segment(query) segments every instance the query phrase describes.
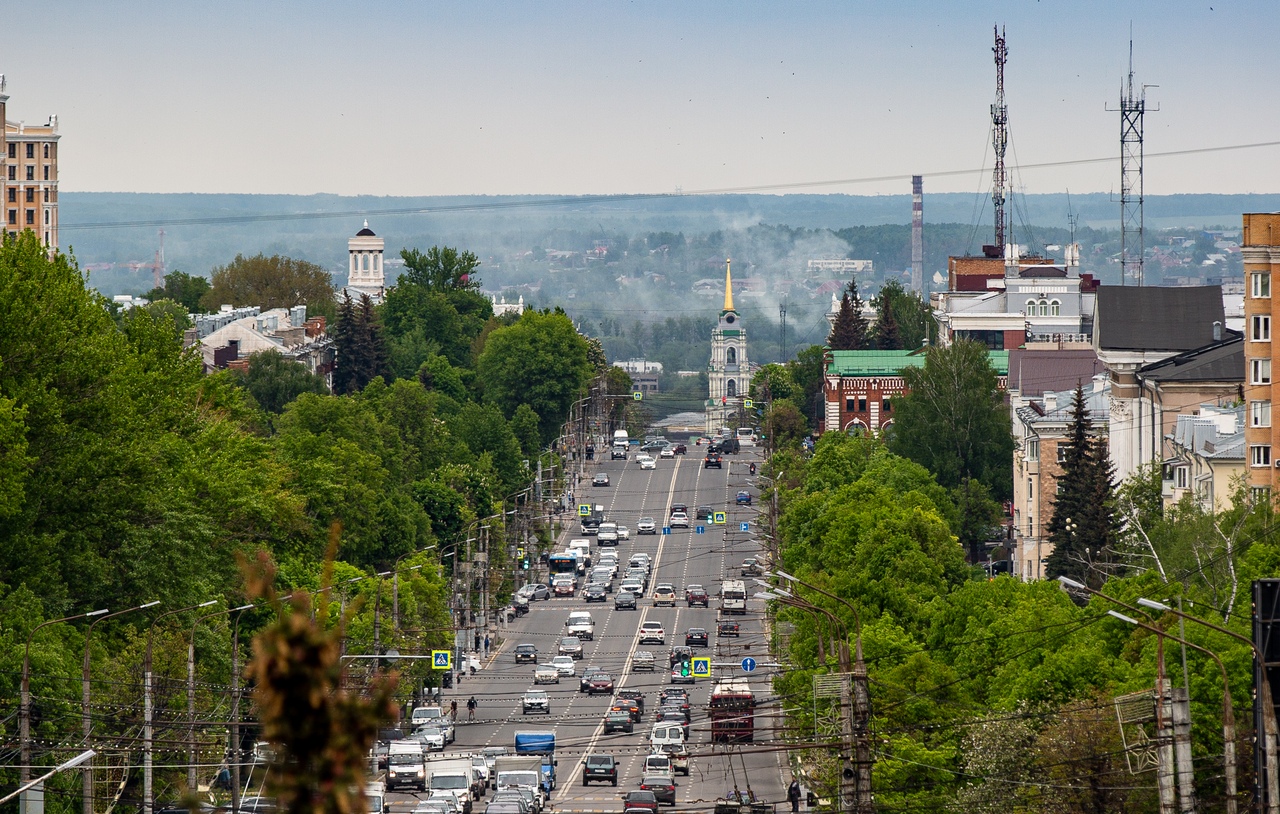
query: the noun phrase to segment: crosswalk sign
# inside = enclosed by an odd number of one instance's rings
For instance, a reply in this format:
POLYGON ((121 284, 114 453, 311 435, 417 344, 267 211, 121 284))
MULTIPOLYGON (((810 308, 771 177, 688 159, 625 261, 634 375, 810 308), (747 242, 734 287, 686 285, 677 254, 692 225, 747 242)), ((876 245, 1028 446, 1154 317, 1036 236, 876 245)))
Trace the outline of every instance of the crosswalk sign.
POLYGON ((711 659, 708 657, 694 657, 692 660, 693 676, 696 678, 707 678, 711 677, 711 659))
POLYGON ((715 512, 713 520, 714 524, 726 524, 726 514, 723 512, 715 512))
POLYGON ((637 401, 641 401, 643 398, 643 393, 639 391, 636 391, 632 393, 633 400, 637 401))
POLYGON ((592 509, 591 504, 578 504, 578 515, 582 517, 587 517, 591 515, 592 509))
POLYGON ((441 670, 449 670, 452 666, 452 653, 448 650, 432 650, 432 669, 441 670))
POLYGON ((744 399, 744 408, 749 409, 753 407, 753 399, 744 399))

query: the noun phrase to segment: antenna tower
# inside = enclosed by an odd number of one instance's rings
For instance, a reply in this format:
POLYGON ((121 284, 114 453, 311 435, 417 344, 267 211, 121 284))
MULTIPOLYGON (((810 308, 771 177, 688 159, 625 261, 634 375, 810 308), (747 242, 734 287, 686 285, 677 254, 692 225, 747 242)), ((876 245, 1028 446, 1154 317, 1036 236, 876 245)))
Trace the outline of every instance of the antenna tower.
POLYGON ((911 252, 912 272, 911 283, 913 292, 923 293, 923 219, 922 196, 922 176, 915 174, 912 178, 912 235, 911 252))
POLYGON ((1005 226, 1005 191, 1007 182, 1005 164, 1005 158, 1008 140, 1007 117, 1004 88, 1004 69, 1008 53, 1003 29, 995 25, 995 43, 993 50, 996 68, 996 98, 991 107, 995 161, 992 192, 995 226, 995 245, 1003 258, 1005 251, 1006 243, 1005 226))
POLYGON ((1139 286, 1143 285, 1144 228, 1143 211, 1143 122, 1146 105, 1144 84, 1135 95, 1131 37, 1129 44, 1129 68, 1127 83, 1122 89, 1119 111, 1121 115, 1121 266, 1121 286, 1132 280, 1139 286))

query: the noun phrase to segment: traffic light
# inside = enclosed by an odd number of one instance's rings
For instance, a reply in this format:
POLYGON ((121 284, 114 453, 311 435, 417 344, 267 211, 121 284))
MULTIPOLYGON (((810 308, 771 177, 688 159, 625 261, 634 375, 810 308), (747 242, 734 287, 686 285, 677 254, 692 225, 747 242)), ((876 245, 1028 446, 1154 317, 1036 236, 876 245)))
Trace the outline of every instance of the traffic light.
POLYGON ((691 675, 691 665, 690 660, 686 659, 681 661, 680 670, 681 677, 687 677, 691 675))
POLYGON ((521 561, 521 570, 529 570, 530 566, 530 560, 526 555, 521 561))

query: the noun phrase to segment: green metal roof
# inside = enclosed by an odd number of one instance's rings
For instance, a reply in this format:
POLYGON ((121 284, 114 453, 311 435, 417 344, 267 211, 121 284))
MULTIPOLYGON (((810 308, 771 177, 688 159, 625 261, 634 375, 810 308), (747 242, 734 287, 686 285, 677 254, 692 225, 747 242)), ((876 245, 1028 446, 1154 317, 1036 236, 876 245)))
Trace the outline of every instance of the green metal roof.
MULTIPOLYGON (((925 354, 920 351, 895 350, 891 351, 861 350, 859 351, 830 351, 832 362, 827 368, 827 373, 845 376, 874 376, 897 375, 904 369, 922 367, 925 361, 925 354)), ((988 351, 988 359, 998 375, 1008 375, 1008 351, 988 351)))

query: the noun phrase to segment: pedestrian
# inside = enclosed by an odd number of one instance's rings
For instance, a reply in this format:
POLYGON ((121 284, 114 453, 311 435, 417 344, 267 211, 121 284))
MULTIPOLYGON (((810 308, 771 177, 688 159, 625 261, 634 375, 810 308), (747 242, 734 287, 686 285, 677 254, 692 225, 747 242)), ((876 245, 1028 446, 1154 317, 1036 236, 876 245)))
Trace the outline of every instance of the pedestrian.
POLYGON ((794 776, 787 791, 787 798, 791 806, 791 813, 799 812, 799 807, 802 794, 798 780, 794 776))
POLYGON ((450 712, 451 720, 456 722, 457 712, 457 703, 456 699, 451 701, 450 706, 450 712))
POLYGON ((487 659, 489 652, 491 644, 491 638, 487 633, 484 640, 484 654, 487 659))
POLYGON ((467 702, 468 716, 468 721, 474 720, 475 711, 478 705, 474 696, 471 696, 467 702))

